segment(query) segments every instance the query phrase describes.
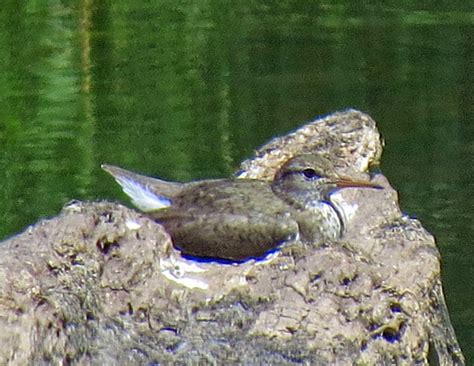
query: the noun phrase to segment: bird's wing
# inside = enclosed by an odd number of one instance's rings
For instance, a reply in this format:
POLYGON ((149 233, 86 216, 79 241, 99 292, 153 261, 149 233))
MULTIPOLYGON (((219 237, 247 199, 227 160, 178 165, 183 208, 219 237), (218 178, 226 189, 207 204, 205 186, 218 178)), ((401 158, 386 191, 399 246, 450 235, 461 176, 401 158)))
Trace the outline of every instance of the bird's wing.
POLYGON ((157 213, 161 217, 155 217, 166 229, 172 237, 175 247, 190 255, 202 257, 209 257, 239 260, 262 257, 267 252, 277 247, 285 241, 298 237, 298 223, 286 215, 272 216, 259 213, 218 213, 197 214, 165 212, 163 214, 157 213))

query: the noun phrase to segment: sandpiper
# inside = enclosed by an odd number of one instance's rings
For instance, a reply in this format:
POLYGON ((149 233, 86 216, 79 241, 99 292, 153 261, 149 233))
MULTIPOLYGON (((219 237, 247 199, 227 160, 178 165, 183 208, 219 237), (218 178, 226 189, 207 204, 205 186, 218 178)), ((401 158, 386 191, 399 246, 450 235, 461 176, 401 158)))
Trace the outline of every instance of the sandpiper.
POLYGON ((286 242, 297 239, 316 244, 339 238, 344 229, 343 215, 331 201, 330 196, 335 190, 352 187, 373 188, 377 189, 382 187, 367 181, 354 180, 340 176, 336 171, 334 165, 326 158, 313 154, 303 154, 288 160, 275 175, 273 182, 238 178, 203 180, 186 183, 170 182, 137 174, 111 165, 102 165, 103 169, 112 175, 135 205, 165 227, 172 237, 173 245, 187 255, 241 261, 253 258, 259 258, 286 242))

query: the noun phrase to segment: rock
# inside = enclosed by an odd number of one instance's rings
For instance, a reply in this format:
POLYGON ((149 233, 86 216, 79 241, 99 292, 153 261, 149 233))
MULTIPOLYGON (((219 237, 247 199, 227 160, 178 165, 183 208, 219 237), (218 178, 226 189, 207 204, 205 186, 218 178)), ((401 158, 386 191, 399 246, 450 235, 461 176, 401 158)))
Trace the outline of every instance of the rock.
MULTIPOLYGON (((352 213, 347 219, 346 234, 337 242, 317 247, 297 243, 285 247, 262 261, 249 261, 239 264, 200 262, 182 258, 161 226, 141 214, 120 205, 106 202, 84 203, 76 202, 66 207, 58 217, 38 222, 21 234, 4 242, 0 247, 0 364, 94 364, 274 364, 283 365, 306 364, 370 365, 397 364, 428 364, 429 350, 444 365, 463 365, 464 360, 449 319, 441 287, 439 254, 434 239, 417 221, 401 214, 396 193, 383 175, 374 178, 386 188, 380 191, 344 190, 333 195, 334 201, 352 213)), ((350 110, 333 114, 304 126, 292 134, 274 140, 257 151, 255 158, 244 162, 238 177, 270 179, 277 168, 290 157, 300 153, 317 152, 338 160, 341 171, 364 176, 369 165, 378 164, 382 150, 382 143, 374 121, 368 116, 357 111, 350 110)))

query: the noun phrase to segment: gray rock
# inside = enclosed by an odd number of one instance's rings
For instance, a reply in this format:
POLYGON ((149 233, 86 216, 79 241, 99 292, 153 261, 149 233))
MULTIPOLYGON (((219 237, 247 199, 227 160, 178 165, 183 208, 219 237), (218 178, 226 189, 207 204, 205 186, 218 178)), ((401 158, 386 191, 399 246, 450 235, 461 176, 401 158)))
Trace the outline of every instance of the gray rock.
MULTIPOLYGON (((347 211, 345 234, 341 240, 316 247, 297 243, 285 247, 262 261, 253 260, 238 264, 198 262, 182 258, 161 226, 143 215, 120 205, 106 202, 84 203, 76 202, 66 207, 58 217, 42 221, 0 245, 0 364, 77 364, 108 365, 201 364, 292 365, 296 364, 379 365, 428 364, 429 352, 443 365, 464 365, 464 360, 449 319, 441 287, 439 254, 434 239, 417 221, 401 214, 396 193, 383 175, 374 178, 386 189, 378 191, 345 190, 333 195, 333 200, 347 211)), ((350 109, 310 123, 286 137, 275 139, 256 152, 256 157, 243 163, 239 178, 271 179, 275 170, 290 157, 301 153, 318 152, 338 161, 341 171, 364 177, 369 166, 378 163, 383 148, 374 122, 369 116, 350 109)))

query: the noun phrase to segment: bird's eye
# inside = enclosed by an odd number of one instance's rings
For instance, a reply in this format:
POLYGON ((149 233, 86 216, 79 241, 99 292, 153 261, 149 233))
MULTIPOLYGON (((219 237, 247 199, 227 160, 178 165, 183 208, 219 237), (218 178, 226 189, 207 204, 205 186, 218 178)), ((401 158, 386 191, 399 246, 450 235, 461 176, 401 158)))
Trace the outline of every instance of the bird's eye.
POLYGON ((315 170, 311 168, 307 168, 302 171, 303 175, 307 178, 310 179, 320 178, 320 177, 315 170))

